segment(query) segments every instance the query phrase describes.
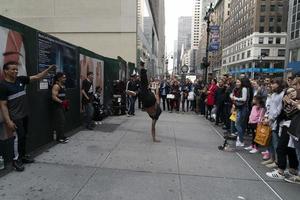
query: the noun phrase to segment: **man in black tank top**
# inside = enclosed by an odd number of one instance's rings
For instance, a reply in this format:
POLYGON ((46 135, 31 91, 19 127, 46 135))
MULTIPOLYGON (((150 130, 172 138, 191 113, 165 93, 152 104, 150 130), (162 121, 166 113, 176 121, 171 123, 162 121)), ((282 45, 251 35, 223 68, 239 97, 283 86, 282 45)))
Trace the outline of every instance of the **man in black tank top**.
POLYGON ((59 72, 55 75, 54 79, 54 83, 52 89, 53 112, 54 126, 54 128, 56 132, 56 136, 57 136, 56 140, 61 143, 67 143, 68 141, 64 134, 64 130, 66 121, 65 113, 69 108, 69 103, 67 99, 66 98, 65 83, 66 79, 66 75, 62 72, 59 72))

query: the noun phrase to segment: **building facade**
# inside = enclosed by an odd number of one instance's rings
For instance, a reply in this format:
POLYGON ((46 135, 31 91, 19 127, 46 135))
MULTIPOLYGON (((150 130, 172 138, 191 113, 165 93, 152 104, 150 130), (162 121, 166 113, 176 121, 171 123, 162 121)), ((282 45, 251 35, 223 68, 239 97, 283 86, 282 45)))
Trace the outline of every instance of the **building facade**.
POLYGON ((14 1, 7 1, 1 2, 0 14, 7 17, 30 26, 74 44, 87 48, 95 52, 105 56, 117 58, 119 56, 128 61, 135 63, 136 59, 136 11, 137 7, 136 0, 117 0, 113 1, 107 0, 95 0, 75 2, 71 0, 62 0, 58 1, 54 0, 43 1, 35 0, 29 1, 18 0, 14 1))
POLYGON ((181 57, 185 50, 187 50, 191 49, 191 33, 192 17, 190 16, 182 16, 184 17, 179 17, 178 22, 178 31, 177 50, 177 67, 180 67, 182 62, 181 59, 181 57))
MULTIPOLYGON (((160 36, 164 34, 164 1, 158 0, 152 1, 148 1, 147 7, 145 7, 142 0, 94 0, 84 1, 62 0, 49 0, 45 1, 35 0, 27 1, 19 0, 13 1, 1 1, 0 14, 4 16, 25 24, 74 44, 88 49, 104 56, 116 58, 119 56, 129 62, 136 63, 138 56, 137 50, 138 34, 138 29, 137 24, 143 27, 142 17, 137 14, 141 14, 147 8, 152 16, 154 39, 152 52, 155 52, 157 58, 154 62, 157 68, 163 63, 158 57, 164 52, 164 37, 160 36)), ((162 71, 163 65, 161 68, 156 71, 162 71)))
MULTIPOLYGON (((288 4, 288 0, 279 0, 275 1, 271 0, 251 0, 245 1, 235 0, 231 0, 230 16, 224 22, 222 38, 223 43, 222 60, 222 69, 224 73, 239 73, 249 68, 283 68, 284 66, 286 41, 288 4)), ((255 75, 253 71, 251 75, 255 75)))
POLYGON ((288 37, 287 48, 286 59, 285 63, 288 68, 292 69, 292 71, 298 74, 299 74, 300 70, 300 21, 300 2, 296 0, 290 0, 289 4, 288 31, 288 37))

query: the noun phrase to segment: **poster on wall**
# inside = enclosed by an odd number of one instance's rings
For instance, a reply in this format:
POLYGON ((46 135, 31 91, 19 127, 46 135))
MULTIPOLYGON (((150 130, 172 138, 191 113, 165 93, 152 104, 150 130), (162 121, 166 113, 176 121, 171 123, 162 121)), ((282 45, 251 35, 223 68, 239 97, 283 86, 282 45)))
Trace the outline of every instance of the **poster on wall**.
POLYGON ((56 65, 56 71, 49 72, 49 75, 42 80, 39 85, 39 89, 42 90, 48 89, 48 87, 52 85, 52 81, 54 76, 56 72, 62 72, 66 74, 67 79, 65 84, 67 88, 75 88, 77 84, 76 71, 76 47, 60 40, 42 33, 38 33, 38 71, 40 72, 46 69, 48 66, 53 64, 56 65))
MULTIPOLYGON (((93 85, 93 92, 95 93, 97 87, 100 87, 102 90, 101 101, 103 104, 103 98, 104 78, 104 62, 101 60, 94 58, 81 54, 80 55, 80 89, 82 85, 82 81, 86 79, 87 77, 87 73, 89 72, 93 72, 94 76, 93 85)), ((80 105, 83 105, 81 104, 82 96, 80 92, 80 94, 80 105)), ((80 106, 80 110, 82 113, 82 106, 80 106)))
MULTIPOLYGON (((3 65, 8 62, 15 61, 13 62, 18 62, 19 64, 18 76, 26 76, 27 74, 25 62, 25 51, 22 34, 20 33, 4 27, 0 26, 0 52, 1 50, 0 59, 0 81, 3 80, 3 65)), ((8 131, 8 130, 6 126, 3 122, 3 118, 0 112, 0 140, 1 140, 5 139, 11 135, 13 134, 8 131)))

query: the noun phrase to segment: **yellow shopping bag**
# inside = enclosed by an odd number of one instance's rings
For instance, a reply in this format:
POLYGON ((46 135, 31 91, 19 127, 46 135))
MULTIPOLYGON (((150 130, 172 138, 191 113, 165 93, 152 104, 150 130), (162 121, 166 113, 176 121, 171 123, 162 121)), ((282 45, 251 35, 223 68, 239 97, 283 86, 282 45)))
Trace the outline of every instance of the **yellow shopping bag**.
POLYGON ((232 113, 230 117, 230 120, 236 122, 237 116, 237 112, 235 111, 233 112, 232 113))

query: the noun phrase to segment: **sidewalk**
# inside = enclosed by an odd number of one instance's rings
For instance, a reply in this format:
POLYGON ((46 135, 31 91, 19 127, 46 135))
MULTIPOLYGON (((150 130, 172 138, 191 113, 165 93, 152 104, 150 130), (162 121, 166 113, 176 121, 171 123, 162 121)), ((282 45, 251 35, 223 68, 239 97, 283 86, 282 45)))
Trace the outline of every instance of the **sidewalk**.
POLYGON ((161 142, 154 144, 151 139, 150 131, 151 121, 146 113, 138 111, 134 117, 121 116, 108 118, 94 131, 82 131, 71 137, 69 144, 59 144, 46 151, 36 158, 36 163, 27 166, 24 173, 12 172, 0 179, 0 200, 122 200, 233 200, 237 199, 256 200, 275 200, 279 199, 290 200, 298 199, 300 195, 300 186, 269 179, 264 175, 267 170, 259 164, 260 160, 259 155, 251 155, 243 151, 236 153, 219 151, 216 147, 224 141, 216 132, 221 130, 215 128, 201 116, 190 114, 163 113, 157 125, 157 135, 161 142), (249 167, 248 163, 252 166, 256 173, 249 167))

